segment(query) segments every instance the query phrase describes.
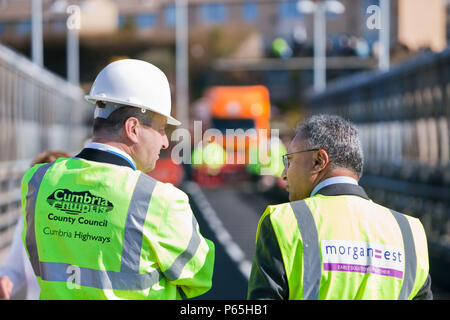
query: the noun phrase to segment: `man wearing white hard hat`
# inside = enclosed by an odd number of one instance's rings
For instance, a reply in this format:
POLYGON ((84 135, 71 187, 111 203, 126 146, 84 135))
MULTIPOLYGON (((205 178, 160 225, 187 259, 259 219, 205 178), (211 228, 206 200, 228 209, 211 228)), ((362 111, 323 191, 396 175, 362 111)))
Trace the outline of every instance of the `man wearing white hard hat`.
POLYGON ((180 125, 171 115, 171 98, 168 80, 162 71, 150 63, 132 59, 124 59, 109 64, 98 75, 86 99, 96 105, 92 140, 75 158, 61 158, 49 164, 35 166, 26 173, 22 181, 22 200, 25 225, 23 236, 26 249, 41 290, 40 299, 176 299, 196 297, 208 291, 211 287, 214 259, 214 244, 201 235, 197 221, 192 211, 186 194, 172 185, 159 182, 145 174, 153 169, 158 158, 160 150, 168 147, 168 139, 165 132, 166 125, 180 125))

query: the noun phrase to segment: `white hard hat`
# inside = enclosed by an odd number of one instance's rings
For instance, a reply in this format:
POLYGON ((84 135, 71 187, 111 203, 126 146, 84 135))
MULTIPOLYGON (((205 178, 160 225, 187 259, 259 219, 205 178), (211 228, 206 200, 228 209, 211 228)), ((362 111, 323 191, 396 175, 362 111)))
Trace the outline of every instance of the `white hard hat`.
POLYGON ((91 88, 89 95, 85 96, 86 100, 94 104, 98 101, 115 104, 132 106, 152 111, 167 117, 168 124, 175 125, 180 125, 181 123, 170 115, 171 109, 171 97, 169 83, 164 73, 157 67, 147 62, 133 59, 123 59, 111 63, 104 68, 97 76, 91 88))

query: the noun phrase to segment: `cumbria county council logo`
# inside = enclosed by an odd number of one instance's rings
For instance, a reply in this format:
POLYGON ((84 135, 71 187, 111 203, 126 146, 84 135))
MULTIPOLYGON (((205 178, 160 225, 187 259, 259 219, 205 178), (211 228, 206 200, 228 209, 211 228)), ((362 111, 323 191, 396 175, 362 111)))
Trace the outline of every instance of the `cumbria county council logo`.
POLYGON ((76 215, 82 213, 105 213, 109 212, 113 210, 114 206, 111 202, 101 197, 96 196, 92 195, 89 191, 79 192, 73 192, 67 189, 58 189, 53 192, 47 199, 47 203, 54 208, 64 212, 68 214, 72 214, 76 215))

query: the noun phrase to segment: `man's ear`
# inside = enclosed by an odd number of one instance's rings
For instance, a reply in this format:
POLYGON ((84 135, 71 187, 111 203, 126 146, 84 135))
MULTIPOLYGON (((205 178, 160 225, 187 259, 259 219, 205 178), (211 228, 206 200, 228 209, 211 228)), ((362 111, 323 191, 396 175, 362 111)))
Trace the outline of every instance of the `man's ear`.
POLYGON ((329 162, 329 158, 327 153, 326 150, 322 149, 319 149, 318 152, 314 153, 313 159, 314 163, 313 167, 313 171, 318 172, 322 171, 325 169, 329 162))
POLYGON ((134 117, 129 117, 125 122, 123 125, 123 131, 124 137, 133 143, 138 143, 138 134, 140 129, 140 125, 138 119, 134 117))

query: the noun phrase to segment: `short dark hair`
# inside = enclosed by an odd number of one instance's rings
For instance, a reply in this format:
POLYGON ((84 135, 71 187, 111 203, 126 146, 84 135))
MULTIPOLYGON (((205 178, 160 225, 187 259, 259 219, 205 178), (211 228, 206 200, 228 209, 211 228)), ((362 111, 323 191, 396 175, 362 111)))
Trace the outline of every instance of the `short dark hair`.
MULTIPOLYGON (((93 126, 93 131, 94 135, 100 132, 113 133, 118 133, 121 129, 126 120, 131 117, 134 117, 138 119, 140 123, 147 126, 151 126, 152 118, 153 113, 147 110, 144 114, 140 108, 129 106, 122 106, 111 113, 107 119, 103 118, 98 118, 94 119, 93 126)), ((102 106, 101 102, 100 104, 96 104, 100 107, 102 106)))
POLYGON ((353 124, 341 117, 336 115, 331 115, 321 114, 313 116, 302 121, 297 127, 296 134, 300 134, 305 140, 307 144, 306 148, 321 148, 326 150, 330 159, 330 163, 336 167, 342 167, 354 171, 360 178, 363 171, 363 153, 360 139, 356 128, 353 124))

